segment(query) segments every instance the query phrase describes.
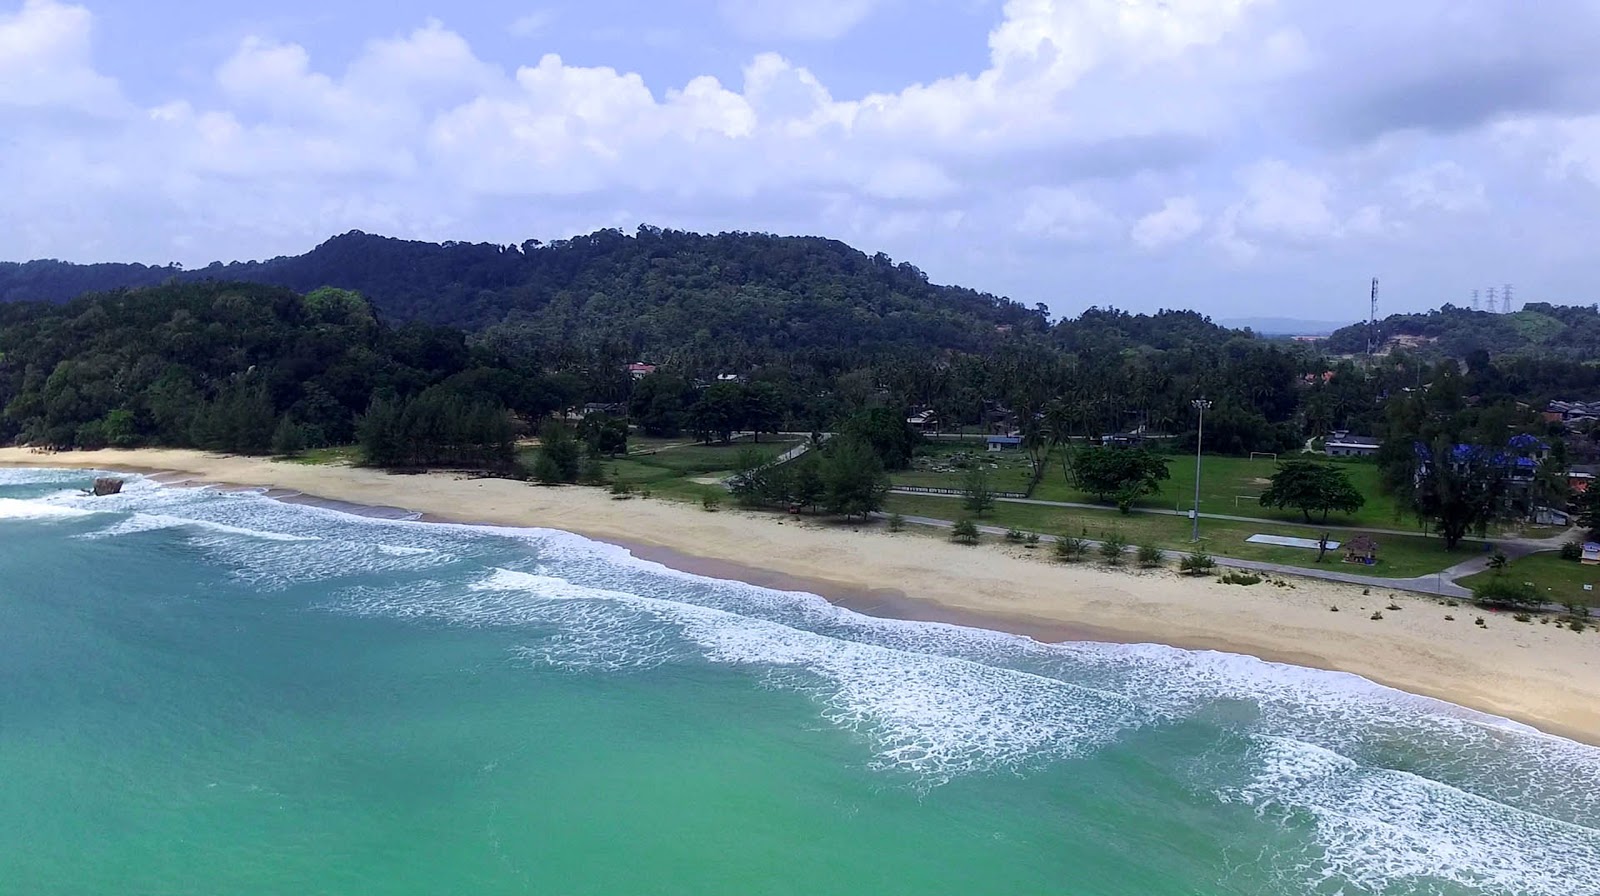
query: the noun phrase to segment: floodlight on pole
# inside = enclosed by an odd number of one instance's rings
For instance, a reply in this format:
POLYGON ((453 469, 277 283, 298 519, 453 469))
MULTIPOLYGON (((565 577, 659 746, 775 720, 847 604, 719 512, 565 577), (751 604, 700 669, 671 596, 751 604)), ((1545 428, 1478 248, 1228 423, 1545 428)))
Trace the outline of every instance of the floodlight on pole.
POLYGON ((1197 433, 1194 504, 1192 511, 1193 528, 1192 533, 1192 541, 1198 543, 1200 539, 1199 534, 1199 511, 1201 468, 1201 457, 1203 441, 1203 431, 1204 413, 1212 407, 1212 402, 1203 398, 1192 400, 1192 405, 1199 413, 1199 422, 1197 433))

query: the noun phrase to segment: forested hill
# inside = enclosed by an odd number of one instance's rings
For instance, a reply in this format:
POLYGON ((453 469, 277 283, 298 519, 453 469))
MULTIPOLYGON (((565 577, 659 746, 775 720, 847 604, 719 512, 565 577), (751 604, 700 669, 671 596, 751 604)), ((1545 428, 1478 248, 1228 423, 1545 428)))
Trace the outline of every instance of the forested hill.
POLYGON ((137 265, 75 265, 57 262, 0 265, 0 299, 60 302, 85 292, 176 281, 215 280, 284 286, 303 294, 325 285, 358 291, 372 302, 381 318, 394 323, 417 321, 479 331, 502 323, 533 330, 546 341, 624 341, 639 353, 698 345, 709 348, 732 339, 757 349, 981 348, 1006 331, 1044 331, 1044 312, 974 290, 932 284, 918 268, 880 254, 870 256, 835 240, 747 233, 704 235, 641 226, 634 236, 613 229, 547 244, 530 241, 519 246, 405 241, 355 232, 332 238, 305 255, 212 266, 194 271, 137 265))
MULTIPOLYGON (((1399 339, 1412 344, 1407 347, 1424 355, 1462 359, 1476 352, 1486 352, 1495 357, 1516 355, 1588 360, 1600 355, 1600 311, 1593 306, 1563 306, 1531 302, 1521 310, 1506 315, 1451 306, 1419 314, 1392 315, 1378 323, 1378 339, 1383 345, 1399 339)), ((1330 335, 1326 346, 1334 353, 1356 353, 1365 351, 1369 327, 1364 323, 1343 328, 1330 335)))

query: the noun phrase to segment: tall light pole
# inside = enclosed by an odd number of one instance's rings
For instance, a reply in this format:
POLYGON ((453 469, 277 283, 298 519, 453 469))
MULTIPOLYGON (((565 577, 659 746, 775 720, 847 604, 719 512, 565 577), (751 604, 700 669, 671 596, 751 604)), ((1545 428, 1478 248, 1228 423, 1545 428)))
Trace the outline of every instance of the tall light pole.
POLYGON ((1197 434, 1195 477, 1195 493, 1192 514, 1193 525, 1192 536, 1192 541, 1198 543, 1200 539, 1199 532, 1199 512, 1201 465, 1201 455, 1203 440, 1203 424, 1205 411, 1211 408, 1212 402, 1203 398, 1192 400, 1192 406, 1199 411, 1199 422, 1197 434))

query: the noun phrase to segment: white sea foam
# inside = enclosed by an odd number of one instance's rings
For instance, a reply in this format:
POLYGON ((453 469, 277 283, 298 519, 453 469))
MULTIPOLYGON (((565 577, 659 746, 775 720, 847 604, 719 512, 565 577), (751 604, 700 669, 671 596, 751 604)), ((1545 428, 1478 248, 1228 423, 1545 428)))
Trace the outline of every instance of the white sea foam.
POLYGON ((1396 884, 1444 881, 1493 893, 1562 896, 1591 896, 1600 892, 1600 831, 1536 814, 1408 772, 1367 766, 1329 750, 1291 738, 1257 735, 1252 753, 1260 769, 1248 785, 1226 796, 1255 806, 1259 815, 1290 818, 1303 812, 1315 821, 1320 850, 1302 870, 1332 881, 1348 881, 1371 891, 1383 891, 1396 884))
POLYGON ((499 569, 470 589, 463 616, 474 621, 502 622, 528 619, 526 602, 508 616, 483 604, 482 592, 511 592, 553 602, 603 601, 648 614, 658 622, 675 626, 710 662, 800 673, 775 679, 815 694, 831 722, 870 737, 879 747, 879 765, 915 771, 934 783, 973 769, 1020 765, 1079 753, 1104 744, 1143 721, 1140 711, 1121 696, 1029 673, 936 654, 919 653, 836 638, 722 610, 627 593, 590 588, 556 577, 499 569))
POLYGON ((314 536, 302 536, 230 525, 205 520, 188 518, 156 513, 136 513, 106 528, 85 534, 85 538, 106 538, 167 529, 186 528, 214 534, 229 535, 280 542, 308 542, 322 540, 314 536))
POLYGON ((69 507, 43 500, 0 498, 0 519, 25 520, 62 519, 84 517, 90 515, 90 511, 69 507))
MULTIPOLYGON (((1600 751, 1485 715, 1388 688, 1356 676, 1305 669, 1230 654, 1184 651, 1157 645, 1045 644, 996 632, 863 617, 809 594, 778 591, 682 573, 569 533, 356 518, 320 508, 284 505, 262 497, 147 487, 132 479, 123 496, 95 500, 94 507, 320 540, 314 543, 251 538, 217 529, 199 540, 238 576, 264 586, 337 581, 327 605, 343 611, 514 629, 517 657, 557 669, 647 672, 670 663, 711 663, 752 671, 762 681, 812 694, 831 721, 870 739, 879 766, 906 769, 931 785, 972 770, 1025 767, 1087 753, 1152 724, 1200 721, 1250 743, 1243 783, 1222 790, 1222 798, 1251 805, 1265 818, 1309 822, 1317 842, 1289 890, 1403 887, 1406 892, 1435 892, 1437 880, 1501 893, 1596 895, 1597 835, 1589 828, 1600 815, 1600 751), (424 573, 380 588, 363 583, 363 573, 410 570, 424 573)), ((60 499, 66 508, 79 510, 89 499, 60 499)), ((76 481, 12 478, 21 485, 76 481)))

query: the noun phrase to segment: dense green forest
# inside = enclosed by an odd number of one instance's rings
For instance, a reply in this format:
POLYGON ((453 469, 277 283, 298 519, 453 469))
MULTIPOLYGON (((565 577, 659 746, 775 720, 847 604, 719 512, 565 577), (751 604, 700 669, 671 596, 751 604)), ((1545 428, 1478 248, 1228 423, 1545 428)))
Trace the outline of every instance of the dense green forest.
MULTIPOLYGON (((1376 334, 1377 344, 1384 345, 1398 338, 1413 337, 1414 350, 1430 357, 1466 358, 1477 352, 1486 352, 1496 357, 1516 356, 1587 361, 1600 357, 1600 309, 1595 306, 1561 306, 1544 303, 1529 303, 1520 310, 1509 314, 1472 310, 1449 305, 1426 313, 1393 315, 1377 323, 1376 334)), ((1370 326, 1363 323, 1339 329, 1328 338, 1326 346, 1330 352, 1348 354, 1365 353, 1370 326)))
MULTIPOLYGON (((579 389, 572 377, 523 376, 468 346, 461 331, 414 323, 392 328, 378 322, 370 305, 356 293, 324 288, 302 296, 287 289, 249 284, 179 284, 84 297, 63 305, 17 303, 0 306, 0 438, 61 447, 161 444, 265 454, 276 439, 303 447, 345 443, 355 438, 357 418, 375 404, 406 402, 429 406, 448 405, 470 412, 479 429, 464 440, 477 446, 487 432, 509 444, 509 432, 487 420, 511 411, 537 417, 576 400, 579 389)), ((419 460, 445 461, 413 445, 419 460)), ((475 446, 461 459, 480 460, 483 453, 475 446)), ((454 433, 439 433, 443 442, 461 441, 454 433)))
POLYGON ((935 347, 970 351, 992 347, 1006 330, 1043 331, 1045 312, 972 290, 931 284, 919 269, 827 239, 744 233, 705 235, 641 226, 634 236, 613 229, 546 244, 531 240, 519 246, 406 241, 353 232, 331 239, 305 255, 254 262, 211 265, 194 271, 136 265, 77 266, 54 261, 0 266, 0 300, 64 301, 87 291, 180 282, 223 281, 279 285, 304 293, 327 285, 357 291, 371 300, 380 318, 392 322, 417 321, 478 331, 497 326, 544 346, 606 341, 619 352, 669 362, 691 359, 728 365, 752 360, 727 351, 731 335, 742 350, 877 352, 935 347))

